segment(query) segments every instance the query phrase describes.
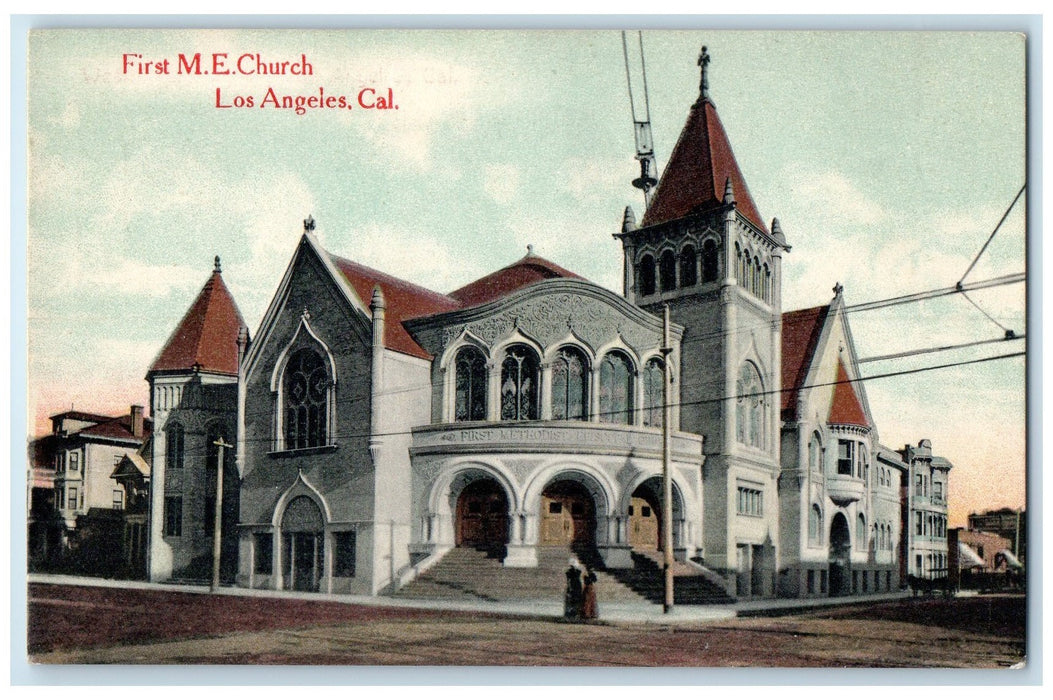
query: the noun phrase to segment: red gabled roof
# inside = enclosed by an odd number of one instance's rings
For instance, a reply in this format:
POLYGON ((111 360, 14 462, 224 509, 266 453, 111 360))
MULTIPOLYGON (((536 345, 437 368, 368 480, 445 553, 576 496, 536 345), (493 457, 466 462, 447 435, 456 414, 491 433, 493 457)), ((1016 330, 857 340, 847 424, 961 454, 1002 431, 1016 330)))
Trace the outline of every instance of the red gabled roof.
POLYGON ((853 385, 849 380, 843 361, 839 359, 836 383, 834 387, 833 399, 827 423, 845 425, 854 425, 866 427, 870 425, 865 412, 853 385))
POLYGON ((152 365, 149 371, 182 370, 192 370, 196 364, 204 371, 235 375, 238 371, 238 357, 237 338, 239 330, 246 325, 233 298, 223 281, 221 273, 217 268, 212 274, 152 365))
POLYGON ((726 179, 730 177, 738 210, 754 225, 767 233, 767 228, 753 200, 736 160, 728 138, 712 102, 706 98, 694 104, 655 191, 654 196, 641 221, 641 227, 647 227, 683 217, 696 210, 703 210, 717 206, 723 202, 726 179))
POLYGON ((819 337, 829 311, 829 305, 821 306, 784 313, 782 317, 782 386, 781 405, 783 420, 795 420, 798 391, 804 382, 815 352, 819 337))
POLYGON ((135 438, 132 431, 132 418, 130 414, 114 418, 85 428, 75 433, 79 435, 103 438, 121 439, 142 441, 148 438, 152 431, 152 419, 143 417, 143 434, 141 438, 135 438))
POLYGON ((360 299, 368 306, 372 299, 374 287, 379 286, 384 297, 386 307, 385 318, 384 344, 386 348, 424 359, 431 359, 431 355, 418 345, 402 324, 403 320, 454 310, 461 305, 454 299, 338 256, 330 255, 331 260, 348 281, 360 299))
POLYGON ((585 279, 581 276, 529 252, 525 257, 514 263, 451 292, 449 296, 456 300, 464 307, 473 307, 505 296, 519 289, 541 281, 557 278, 585 279))

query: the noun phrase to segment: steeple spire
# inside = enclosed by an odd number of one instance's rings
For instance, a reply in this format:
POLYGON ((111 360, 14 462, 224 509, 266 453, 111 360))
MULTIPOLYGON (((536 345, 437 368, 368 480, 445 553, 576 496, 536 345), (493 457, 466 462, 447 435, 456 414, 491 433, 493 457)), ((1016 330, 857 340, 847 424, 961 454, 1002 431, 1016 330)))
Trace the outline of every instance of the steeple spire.
POLYGON ((700 103, 709 98, 708 67, 711 59, 706 46, 702 46, 697 63, 701 70, 700 85, 699 89, 700 93, 698 102, 700 103))

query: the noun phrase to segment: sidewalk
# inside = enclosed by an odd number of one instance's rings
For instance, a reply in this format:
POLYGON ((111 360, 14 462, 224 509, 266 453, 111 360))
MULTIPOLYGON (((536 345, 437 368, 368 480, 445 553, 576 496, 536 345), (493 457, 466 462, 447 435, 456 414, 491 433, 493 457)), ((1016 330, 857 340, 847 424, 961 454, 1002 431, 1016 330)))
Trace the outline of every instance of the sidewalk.
MULTIPOLYGON (((747 600, 725 605, 677 605, 668 613, 663 613, 662 606, 644 601, 637 602, 605 603, 599 602, 599 620, 613 622, 688 623, 719 621, 738 617, 784 615, 837 606, 898 600, 911 597, 909 591, 896 593, 830 598, 747 600)), ((241 597, 280 598, 341 603, 364 606, 491 613, 508 615, 553 618, 563 618, 563 600, 481 601, 415 599, 339 594, 329 594, 222 587, 214 594, 241 597)), ((165 584, 46 574, 28 574, 27 582, 32 583, 179 592, 193 594, 210 594, 208 586, 165 584)))

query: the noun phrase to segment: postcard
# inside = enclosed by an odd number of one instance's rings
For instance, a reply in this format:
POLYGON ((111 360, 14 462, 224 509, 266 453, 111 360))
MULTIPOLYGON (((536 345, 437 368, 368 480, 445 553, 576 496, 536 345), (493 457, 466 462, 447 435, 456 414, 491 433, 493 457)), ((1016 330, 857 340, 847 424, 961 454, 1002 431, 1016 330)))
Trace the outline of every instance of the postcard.
POLYGON ((1026 381, 1028 232, 1026 35, 1007 31, 37 29, 28 34, 28 475, 28 657, 33 664, 238 664, 384 666, 564 666, 1021 668, 1026 663, 1027 543, 1026 381))

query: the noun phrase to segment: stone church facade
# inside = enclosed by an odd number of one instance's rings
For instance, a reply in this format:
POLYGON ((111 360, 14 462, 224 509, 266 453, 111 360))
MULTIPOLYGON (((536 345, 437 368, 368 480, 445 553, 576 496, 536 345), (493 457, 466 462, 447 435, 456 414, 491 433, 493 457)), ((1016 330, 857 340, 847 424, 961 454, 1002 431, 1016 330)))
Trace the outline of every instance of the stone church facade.
POLYGON ((319 245, 311 219, 252 341, 218 267, 148 374, 155 422, 151 578, 195 578, 211 543, 217 474, 223 472, 221 574, 237 586, 376 595, 394 591, 455 547, 490 547, 507 567, 535 567, 542 547, 588 548, 609 568, 631 568, 633 551, 656 551, 668 535, 676 554, 739 597, 831 595, 896 590, 905 577, 904 484, 910 476, 910 458, 880 446, 861 378, 839 286, 827 307, 782 312, 782 258, 791 250, 777 220, 762 220, 713 103, 703 86, 639 226, 628 208, 620 234, 625 285, 620 296, 534 254, 445 295, 334 255, 319 245), (671 377, 672 532, 663 533, 661 486, 665 363, 671 377), (662 314, 667 307, 671 319, 666 346, 662 314))

